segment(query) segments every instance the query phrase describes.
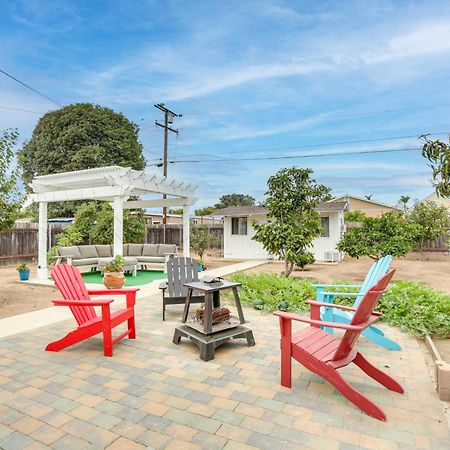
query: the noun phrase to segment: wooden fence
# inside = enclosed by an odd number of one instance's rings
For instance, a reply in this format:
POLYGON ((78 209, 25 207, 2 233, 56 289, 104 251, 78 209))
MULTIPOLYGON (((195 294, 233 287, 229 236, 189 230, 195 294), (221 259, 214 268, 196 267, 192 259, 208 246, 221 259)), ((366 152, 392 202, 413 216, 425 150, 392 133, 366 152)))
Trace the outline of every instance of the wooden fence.
MULTIPOLYGON (((0 232, 0 265, 13 264, 24 261, 32 261, 37 258, 38 248, 38 230, 36 226, 31 227, 17 228, 2 232, 0 232)), ((148 243, 161 243, 176 244, 180 250, 183 246, 182 225, 179 225, 153 225, 148 227, 143 242, 148 243)), ((217 248, 223 249, 223 225, 207 225, 208 231, 217 237, 217 248)), ((50 225, 48 234, 49 238, 49 248, 55 245, 57 235, 63 231, 64 227, 60 225, 50 225)))
POLYGON ((449 251, 450 245, 450 243, 443 236, 432 241, 426 241, 423 246, 419 251, 428 252, 444 252, 449 251))
MULTIPOLYGON (((144 240, 145 243, 157 243, 176 244, 180 250, 182 249, 183 243, 183 228, 181 224, 174 224, 166 225, 160 224, 162 225, 152 225, 147 227, 147 231, 144 240)), ((215 247, 219 249, 223 249, 223 224, 216 224, 214 225, 206 225, 205 227, 209 233, 216 236, 217 245, 215 247)))
POLYGON ((0 265, 15 263, 24 260, 31 260, 37 256, 37 230, 29 228, 21 228, 19 229, 13 229, 0 233, 0 265))

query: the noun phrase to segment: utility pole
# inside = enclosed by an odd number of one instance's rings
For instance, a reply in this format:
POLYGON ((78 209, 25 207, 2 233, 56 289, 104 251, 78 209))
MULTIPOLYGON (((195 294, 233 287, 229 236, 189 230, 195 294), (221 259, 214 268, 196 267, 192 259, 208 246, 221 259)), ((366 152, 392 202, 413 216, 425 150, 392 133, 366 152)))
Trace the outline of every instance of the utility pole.
MULTIPOLYGON (((170 126, 173 122, 174 117, 182 117, 182 114, 178 114, 166 108, 164 103, 160 103, 153 106, 158 109, 164 113, 164 123, 161 123, 156 120, 155 125, 160 127, 164 129, 164 145, 163 168, 163 176, 167 178, 168 152, 168 135, 169 131, 173 132, 178 135, 179 131, 175 129, 170 126)), ((163 206, 163 224, 166 224, 167 220, 167 207, 163 206)), ((163 198, 167 198, 167 196, 163 194, 163 198)))

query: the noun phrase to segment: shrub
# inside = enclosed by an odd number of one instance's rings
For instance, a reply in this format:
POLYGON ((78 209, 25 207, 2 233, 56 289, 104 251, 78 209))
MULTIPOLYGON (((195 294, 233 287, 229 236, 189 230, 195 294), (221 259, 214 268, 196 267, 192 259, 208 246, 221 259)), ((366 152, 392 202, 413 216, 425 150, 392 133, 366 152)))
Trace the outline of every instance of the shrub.
MULTIPOLYGON (((450 295, 432 289, 422 283, 399 280, 391 283, 388 291, 383 295, 376 309, 383 313, 382 320, 391 325, 399 327, 403 331, 422 338, 426 333, 444 338, 450 338, 450 295)), ((269 312, 280 309, 279 306, 282 301, 287 301, 289 311, 309 312, 309 305, 305 304, 306 300, 315 299, 315 290, 311 281, 303 279, 287 278, 278 276, 274 274, 252 274, 238 273, 232 276, 233 280, 242 283, 240 294, 242 302, 251 305, 257 299, 263 302, 257 301, 258 308, 269 312)), ((350 306, 354 303, 355 297, 335 297, 335 303, 350 306)), ((342 288, 333 290, 351 292, 355 289, 342 288)), ((335 284, 345 284, 337 280, 335 284)))
POLYGON ((232 280, 242 283, 240 291, 241 302, 252 305, 255 299, 261 299, 264 303, 258 308, 267 311, 273 311, 278 309, 280 303, 285 300, 288 304, 288 310, 293 311, 309 311, 309 305, 305 304, 305 300, 310 300, 315 298, 315 291, 310 280, 281 277, 274 274, 253 274, 237 273, 232 276, 232 280))
POLYGON ((382 298, 377 309, 383 313, 383 320, 392 325, 400 327, 404 331, 417 336, 423 336, 426 332, 431 335, 435 335, 444 338, 450 338, 450 295, 432 289, 421 283, 405 281, 397 281, 392 283, 389 290, 382 298))

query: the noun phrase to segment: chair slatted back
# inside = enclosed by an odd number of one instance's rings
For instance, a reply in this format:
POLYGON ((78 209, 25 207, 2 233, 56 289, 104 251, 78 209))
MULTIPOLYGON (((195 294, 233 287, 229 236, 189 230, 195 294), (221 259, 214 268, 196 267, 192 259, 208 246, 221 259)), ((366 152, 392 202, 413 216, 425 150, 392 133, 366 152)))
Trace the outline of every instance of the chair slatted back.
POLYGON ((170 258, 167 262, 168 292, 170 297, 186 297, 187 293, 187 289, 184 285, 184 283, 199 281, 198 272, 198 268, 197 261, 189 257, 178 257, 176 258, 170 258))
POLYGON ((369 290, 369 288, 377 283, 383 275, 384 276, 388 271, 392 260, 392 255, 387 255, 374 262, 368 272, 362 285, 359 292, 361 294, 356 297, 354 305, 356 307, 359 305, 363 298, 365 293, 369 290))
MULTIPOLYGON (((51 270, 51 275, 55 283, 65 300, 91 300, 80 272, 77 268, 67 264, 58 264, 51 270)), ((82 325, 88 321, 96 318, 97 315, 93 306, 82 307, 80 306, 69 306, 79 326, 82 325)))
MULTIPOLYGON (((377 304, 383 293, 386 289, 395 271, 396 270, 392 270, 385 275, 374 285, 367 291, 357 308, 350 323, 352 325, 359 325, 368 321, 377 304)), ((347 357, 354 346, 361 332, 359 331, 347 330, 344 335, 331 361, 339 361, 347 357)))

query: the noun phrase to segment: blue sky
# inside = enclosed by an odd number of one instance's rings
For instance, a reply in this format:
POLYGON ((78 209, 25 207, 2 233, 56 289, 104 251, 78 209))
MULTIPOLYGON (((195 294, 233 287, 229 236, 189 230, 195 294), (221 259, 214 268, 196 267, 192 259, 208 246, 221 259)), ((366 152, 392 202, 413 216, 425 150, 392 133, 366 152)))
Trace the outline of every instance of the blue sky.
MULTIPOLYGON (((335 194, 373 195, 373 199, 394 204, 402 194, 421 199, 433 191, 429 181, 431 173, 419 151, 297 159, 244 161, 249 158, 391 149, 416 148, 421 145, 416 137, 337 145, 341 142, 450 132, 450 1, 284 1, 280 0, 210 1, 8 1, 0 0, 1 67, 62 104, 91 101, 120 111, 141 126, 141 139, 150 165, 162 154, 162 130, 152 124, 162 116, 152 105, 161 102, 184 116, 173 124, 180 129, 180 137, 170 136, 169 158, 173 160, 203 160, 199 163, 170 164, 169 174, 199 184, 199 206, 214 203, 220 195, 232 192, 250 193, 262 201, 267 178, 281 168, 293 165, 313 168, 317 180, 332 187, 335 194), (215 163, 210 160, 222 158, 236 161, 215 163)), ((0 128, 18 127, 23 141, 29 137, 41 113, 57 107, 4 76, 0 76, 0 128), (15 111, 7 108, 16 108, 34 112, 15 111)), ((149 167, 148 171, 161 171, 155 167, 149 167)), ((447 135, 433 134, 443 140, 447 135)))

